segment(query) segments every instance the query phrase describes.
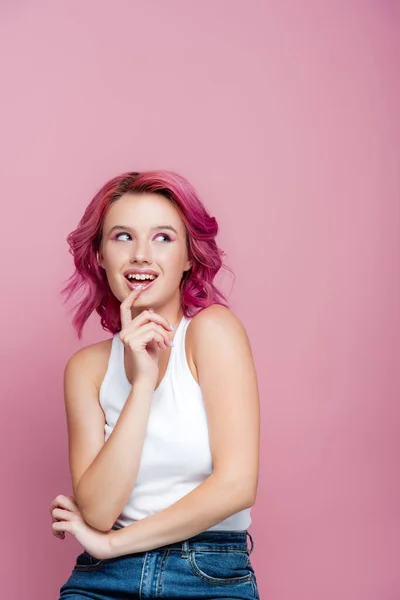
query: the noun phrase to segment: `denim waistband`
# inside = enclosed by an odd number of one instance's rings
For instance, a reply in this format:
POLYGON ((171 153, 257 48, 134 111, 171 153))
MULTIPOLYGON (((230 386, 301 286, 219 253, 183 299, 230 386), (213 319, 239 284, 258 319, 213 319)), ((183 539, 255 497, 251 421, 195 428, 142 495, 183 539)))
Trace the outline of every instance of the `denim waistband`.
MULTIPOLYGON (((160 547, 163 549, 174 550, 178 550, 186 555, 191 549, 204 550, 208 550, 217 549, 226 550, 230 549, 234 550, 247 551, 251 554, 254 548, 254 542, 250 533, 246 530, 212 530, 203 532, 180 542, 176 542, 160 547), (247 538, 248 536, 251 545, 248 549, 247 538)), ((120 529, 114 526, 113 529, 120 529)))
POLYGON ((247 538, 248 536, 251 544, 249 553, 253 552, 254 544, 251 534, 247 530, 241 531, 234 531, 214 530, 212 531, 207 531, 199 534, 182 542, 183 550, 215 548, 244 550, 248 550, 247 538))
POLYGON ((181 551, 183 555, 187 555, 190 550, 226 550, 249 551, 249 555, 253 551, 254 545, 253 539, 251 535, 247 530, 241 531, 211 530, 203 532, 186 540, 166 545, 162 548, 173 550, 177 550, 181 551), (247 537, 249 538, 251 545, 250 549, 248 548, 247 537))

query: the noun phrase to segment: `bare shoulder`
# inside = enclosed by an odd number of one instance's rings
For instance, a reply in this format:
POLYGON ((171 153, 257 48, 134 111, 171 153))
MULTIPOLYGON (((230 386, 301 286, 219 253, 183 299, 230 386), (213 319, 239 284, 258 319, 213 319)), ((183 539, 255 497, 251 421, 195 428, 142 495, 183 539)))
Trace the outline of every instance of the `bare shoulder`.
POLYGON ((239 318, 235 315, 231 309, 221 305, 214 304, 196 314, 192 319, 187 331, 188 341, 188 347, 194 363, 197 366, 202 356, 216 357, 221 351, 225 354, 228 352, 241 350, 245 352, 251 352, 250 342, 244 326, 239 318))
POLYGON ((225 338, 235 338, 244 342, 248 343, 248 337, 245 329, 239 318, 235 315, 231 309, 221 305, 214 304, 194 315, 188 328, 188 332, 193 340, 204 340, 209 342, 216 334, 221 335, 225 338))
POLYGON ((108 362, 111 350, 112 338, 83 347, 76 351, 69 359, 66 364, 64 374, 65 378, 85 376, 99 389, 107 370, 108 362))

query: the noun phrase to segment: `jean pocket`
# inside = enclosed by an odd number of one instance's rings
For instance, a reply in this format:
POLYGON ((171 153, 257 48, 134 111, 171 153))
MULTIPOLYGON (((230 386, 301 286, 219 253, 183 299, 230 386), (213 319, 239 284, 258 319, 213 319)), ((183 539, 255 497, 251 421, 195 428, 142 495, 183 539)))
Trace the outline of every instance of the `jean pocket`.
POLYGON ((96 558, 90 554, 86 550, 84 552, 77 556, 75 565, 73 569, 75 571, 94 571, 99 569, 105 564, 106 560, 96 558))
POLYGON ((191 550, 189 554, 189 563, 194 574, 203 581, 213 584, 237 584, 246 582, 251 580, 252 576, 252 570, 249 564, 249 552, 242 550, 222 550, 216 551, 212 550, 191 550))

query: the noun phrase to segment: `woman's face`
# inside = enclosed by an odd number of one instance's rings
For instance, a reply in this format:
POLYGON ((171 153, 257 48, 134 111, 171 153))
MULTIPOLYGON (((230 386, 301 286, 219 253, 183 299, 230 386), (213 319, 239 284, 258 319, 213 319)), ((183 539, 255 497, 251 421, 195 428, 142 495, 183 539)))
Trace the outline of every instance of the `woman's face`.
POLYGON ((161 307, 176 301, 180 307, 180 294, 179 285, 184 271, 190 270, 186 241, 186 229, 183 221, 173 204, 163 196, 155 193, 128 194, 122 196, 109 207, 103 226, 102 239, 99 251, 99 263, 105 270, 112 293, 122 302, 136 285, 145 287, 134 304, 136 308, 161 307), (146 279, 142 279, 145 273, 146 279))

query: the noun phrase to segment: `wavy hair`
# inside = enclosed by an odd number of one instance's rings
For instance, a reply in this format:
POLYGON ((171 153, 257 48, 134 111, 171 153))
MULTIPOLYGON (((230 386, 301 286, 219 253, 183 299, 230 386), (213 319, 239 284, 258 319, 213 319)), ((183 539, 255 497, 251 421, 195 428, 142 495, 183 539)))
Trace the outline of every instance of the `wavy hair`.
POLYGON ((87 207, 76 229, 67 236, 69 251, 74 258, 75 272, 67 281, 61 293, 66 295, 65 303, 73 296, 76 300, 70 312, 74 313, 73 324, 80 340, 84 325, 94 310, 100 315, 102 328, 114 334, 121 330, 120 311, 120 302, 111 291, 104 271, 97 262, 105 216, 110 205, 126 193, 157 193, 171 201, 184 221, 187 233, 188 257, 192 262, 192 268, 184 273, 180 284, 181 306, 184 316, 189 317, 213 304, 228 306, 227 300, 220 290, 214 285, 213 280, 221 267, 232 273, 231 269, 223 264, 222 259, 225 254, 217 245, 215 238, 218 232, 218 224, 215 218, 209 215, 191 184, 183 177, 173 172, 153 170, 154 171, 124 173, 109 180, 96 194, 87 207))

